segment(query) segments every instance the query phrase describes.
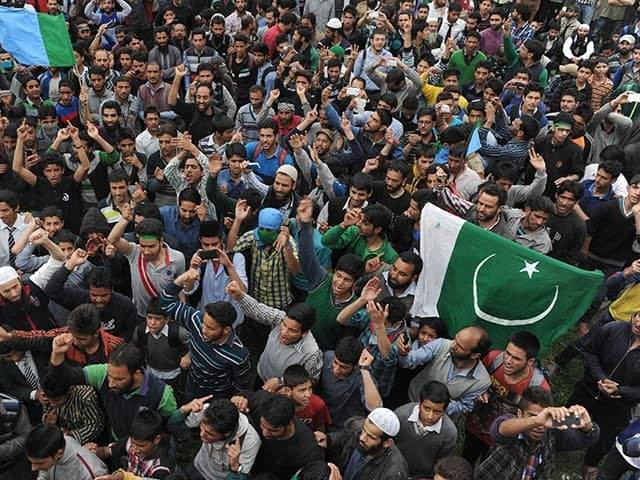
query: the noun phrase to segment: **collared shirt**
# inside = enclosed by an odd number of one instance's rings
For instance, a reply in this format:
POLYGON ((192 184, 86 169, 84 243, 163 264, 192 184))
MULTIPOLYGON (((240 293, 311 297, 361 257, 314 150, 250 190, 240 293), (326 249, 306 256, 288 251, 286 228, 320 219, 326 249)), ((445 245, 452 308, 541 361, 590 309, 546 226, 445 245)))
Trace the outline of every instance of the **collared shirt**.
POLYGON ((389 271, 382 272, 382 277, 383 277, 386 285, 390 292, 392 292, 394 297, 398 298, 402 298, 406 297, 410 295, 415 295, 417 284, 415 280, 412 281, 400 294, 396 294, 394 289, 389 285, 388 276, 389 278, 389 271))
MULTIPOLYGON (((228 302, 232 304, 236 311, 237 316, 233 326, 238 327, 244 321, 244 315, 242 311, 235 300, 226 292, 225 288, 230 280, 227 270, 223 266, 219 265, 217 270, 213 267, 213 262, 207 262, 204 270, 204 274, 200 281, 202 284, 202 293, 198 308, 200 311, 204 311, 206 305, 213 302, 222 301, 228 302)), ((246 286, 248 282, 245 263, 245 257, 240 253, 230 254, 235 271, 246 286)))
MULTIPOLYGON (((147 366, 147 370, 159 378, 166 380, 170 380, 175 378, 181 373, 181 369, 179 366, 172 370, 164 370, 164 371, 155 369, 148 365, 147 366)), ((150 333, 153 338, 157 340, 164 336, 164 337, 168 338, 169 334, 169 326, 167 322, 164 326, 160 332, 156 333, 151 333, 149 328, 145 326, 145 334, 150 333)))
POLYGON ((223 169, 218 175, 217 180, 217 184, 218 188, 223 187, 226 194, 229 198, 238 199, 240 198, 240 196, 248 187, 243 176, 236 182, 231 176, 229 169, 223 169))
POLYGON ((190 259, 199 247, 199 240, 200 220, 196 215, 186 227, 181 222, 177 205, 165 206, 160 208, 160 212, 164 227, 164 232, 172 236, 177 240, 179 249, 184 254, 186 259, 190 259))
POLYGON ((418 403, 414 408, 407 420, 408 421, 416 424, 416 432, 422 436, 428 432, 434 432, 439 434, 441 430, 443 421, 443 416, 433 425, 423 425, 419 418, 419 412, 420 406, 418 403))
POLYGON ((532 25, 527 20, 522 27, 517 27, 516 23, 513 24, 511 34, 515 47, 518 48, 525 42, 529 39, 533 37, 534 31, 532 25))
POLYGON ((136 151, 140 152, 149 157, 160 150, 158 138, 150 133, 148 129, 146 129, 137 136, 135 141, 136 151))
MULTIPOLYGON (((203 169, 204 173, 200 181, 195 187, 199 193, 207 211, 207 220, 217 219, 216 210, 214 204, 210 201, 206 192, 206 186, 209 175, 208 157, 201 152, 196 158, 203 169)), ((178 194, 184 189, 190 186, 187 182, 182 174, 179 170, 179 166, 181 161, 181 157, 175 157, 166 165, 163 171, 165 178, 178 194)))
POLYGON ((13 229, 13 238, 16 243, 27 229, 28 225, 24 220, 24 214, 18 213, 13 226, 10 227, 0 220, 0 266, 10 266, 9 241, 9 234, 11 229, 13 229))
MULTIPOLYGON (((242 235, 237 241, 233 251, 238 252, 249 250, 251 259, 249 283, 248 288, 249 294, 261 303, 277 308, 285 308, 293 302, 293 297, 290 285, 290 276, 284 252, 277 252, 272 248, 268 249, 260 245, 253 230, 242 235)), ((294 240, 290 237, 290 242, 294 255, 298 257, 297 248, 294 240)))

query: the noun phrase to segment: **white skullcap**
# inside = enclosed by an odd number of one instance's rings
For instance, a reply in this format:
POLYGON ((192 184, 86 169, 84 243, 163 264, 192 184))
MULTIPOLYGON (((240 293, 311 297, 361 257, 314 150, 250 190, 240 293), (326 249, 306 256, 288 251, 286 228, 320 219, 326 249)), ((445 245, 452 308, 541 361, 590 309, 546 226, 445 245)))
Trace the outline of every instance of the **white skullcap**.
POLYGON ((580 23, 579 28, 580 28, 588 30, 590 30, 590 25, 585 23, 581 24, 580 23))
POLYGON ((374 409, 367 417, 370 422, 371 422, 389 437, 394 437, 399 433, 400 427, 400 423, 398 418, 394 412, 387 408, 382 407, 374 409))
POLYGON ((15 269, 9 266, 2 266, 4 267, 0 267, 0 285, 8 282, 14 279, 19 278, 19 276, 15 269))

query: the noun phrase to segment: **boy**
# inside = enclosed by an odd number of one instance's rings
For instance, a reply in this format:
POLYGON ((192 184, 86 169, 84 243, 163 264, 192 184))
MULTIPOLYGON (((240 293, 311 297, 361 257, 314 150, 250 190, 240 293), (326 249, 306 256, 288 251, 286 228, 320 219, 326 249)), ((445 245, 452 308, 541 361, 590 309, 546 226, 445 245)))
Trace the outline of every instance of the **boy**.
POLYGON ((132 420, 129 437, 122 438, 106 447, 98 447, 94 444, 88 444, 87 448, 94 450, 96 455, 103 459, 113 457, 120 466, 128 472, 143 478, 162 479, 171 474, 176 469, 176 462, 168 450, 168 443, 162 437, 162 418, 159 413, 143 406, 136 414, 132 420))
POLYGON ((284 390, 284 394, 290 398, 294 403, 296 416, 314 431, 326 431, 327 425, 331 424, 331 417, 328 409, 321 397, 313 393, 313 389, 311 377, 302 365, 296 364, 286 368, 283 374, 284 390))
POLYGON ((187 369, 190 364, 190 357, 188 353, 188 347, 190 340, 189 332, 177 322, 169 322, 162 308, 158 298, 154 298, 148 303, 145 323, 140 323, 135 330, 132 337, 132 343, 140 348, 142 352, 149 371, 173 387, 176 394, 183 391, 181 369, 187 369))
POLYGON ((416 160, 412 167, 404 187, 408 193, 412 194, 421 189, 427 188, 427 172, 429 168, 434 162, 436 154, 436 148, 431 145, 420 145, 416 150, 416 160))

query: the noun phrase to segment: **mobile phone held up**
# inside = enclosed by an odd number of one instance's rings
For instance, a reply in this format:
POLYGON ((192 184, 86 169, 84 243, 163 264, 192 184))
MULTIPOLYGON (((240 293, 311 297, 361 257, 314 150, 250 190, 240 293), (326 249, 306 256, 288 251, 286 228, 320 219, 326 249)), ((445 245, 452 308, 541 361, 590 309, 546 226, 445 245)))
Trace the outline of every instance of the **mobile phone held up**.
POLYGON ((553 428, 557 428, 563 426, 570 428, 576 427, 581 424, 581 420, 580 416, 573 414, 566 416, 562 422, 559 422, 553 419, 552 426, 553 428))
POLYGON ((218 259, 220 253, 216 250, 208 250, 206 251, 202 251, 199 253, 199 257, 203 260, 207 260, 218 259))

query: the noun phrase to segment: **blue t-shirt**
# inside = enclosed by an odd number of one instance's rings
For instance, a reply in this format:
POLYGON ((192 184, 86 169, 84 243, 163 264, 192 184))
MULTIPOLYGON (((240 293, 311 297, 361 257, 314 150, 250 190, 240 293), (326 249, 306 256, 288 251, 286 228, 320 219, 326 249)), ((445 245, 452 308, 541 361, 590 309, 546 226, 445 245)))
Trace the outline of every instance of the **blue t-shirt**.
POLYGON ((611 200, 615 195, 612 187, 604 196, 594 196, 595 186, 595 180, 586 180, 582 183, 583 189, 583 196, 579 202, 580 208, 584 211, 587 216, 591 217, 594 211, 604 202, 611 200))
POLYGON ((283 164, 293 165, 293 159, 289 154, 282 151, 282 147, 278 146, 271 157, 267 157, 263 150, 254 160, 254 153, 260 142, 252 142, 246 145, 247 157, 250 162, 256 162, 260 165, 253 171, 262 178, 265 184, 272 185, 276 172, 280 165, 280 159, 283 158, 283 164))

